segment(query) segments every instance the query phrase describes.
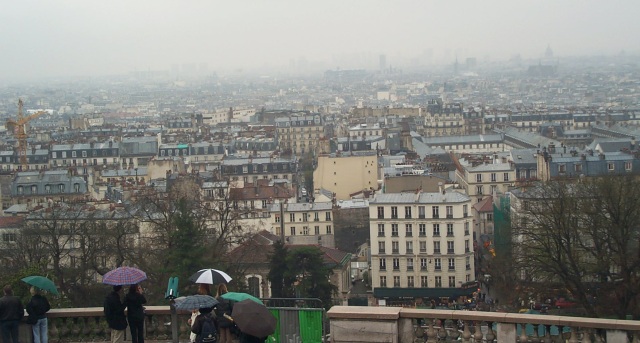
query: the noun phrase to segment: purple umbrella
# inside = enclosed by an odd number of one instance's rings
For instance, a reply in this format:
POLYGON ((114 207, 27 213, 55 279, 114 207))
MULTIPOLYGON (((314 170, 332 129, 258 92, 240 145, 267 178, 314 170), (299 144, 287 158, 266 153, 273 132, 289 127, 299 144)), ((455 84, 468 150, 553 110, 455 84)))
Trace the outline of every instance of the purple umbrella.
POLYGON ((123 266, 115 269, 106 273, 103 277, 102 283, 112 285, 129 285, 136 284, 147 279, 147 276, 145 272, 139 269, 132 267, 123 266))

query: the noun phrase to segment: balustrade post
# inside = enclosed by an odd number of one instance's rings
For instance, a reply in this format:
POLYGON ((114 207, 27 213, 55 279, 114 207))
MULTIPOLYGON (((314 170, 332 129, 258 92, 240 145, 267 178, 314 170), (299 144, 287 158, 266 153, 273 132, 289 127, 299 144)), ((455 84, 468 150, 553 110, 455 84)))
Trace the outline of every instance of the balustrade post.
POLYGON ((497 333, 496 337, 498 342, 516 342, 517 338, 517 325, 513 323, 497 323, 497 333))
POLYGON ((606 341, 609 342, 628 342, 627 333, 626 331, 616 330, 607 330, 606 335, 606 341))
POLYGON ((464 327, 462 335, 462 339, 463 343, 470 343, 471 341, 471 335, 470 326, 474 324, 473 323, 472 321, 464 321, 464 327))

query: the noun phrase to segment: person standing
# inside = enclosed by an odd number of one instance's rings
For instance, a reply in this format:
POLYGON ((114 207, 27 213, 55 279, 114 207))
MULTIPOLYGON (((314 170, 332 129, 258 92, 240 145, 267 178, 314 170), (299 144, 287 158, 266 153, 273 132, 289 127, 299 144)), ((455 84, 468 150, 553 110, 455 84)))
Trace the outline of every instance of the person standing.
POLYGON ((221 283, 217 288, 216 298, 219 303, 215 306, 215 311, 218 322, 220 339, 220 343, 232 343, 232 338, 231 329, 234 324, 231 320, 224 316, 232 314, 232 302, 222 297, 222 295, 228 292, 226 285, 221 283))
POLYGON ((48 343, 48 321, 46 314, 51 308, 47 298, 41 295, 39 287, 31 286, 30 291, 32 297, 26 306, 26 310, 29 316, 29 322, 32 323, 33 343, 48 343))
POLYGON ((120 343, 124 342, 125 329, 127 328, 127 320, 124 312, 126 305, 121 300, 121 296, 123 292, 121 284, 113 287, 113 291, 106 296, 104 303, 104 312, 108 325, 111 330, 111 343, 120 343))
POLYGON ((0 329, 3 343, 19 343, 18 335, 20 322, 24 316, 24 308, 19 298, 13 295, 12 289, 10 285, 6 285, 3 290, 5 295, 0 300, 0 329))
POLYGON ((127 317, 131 334, 132 343, 144 343, 144 324, 145 316, 143 304, 146 304, 146 299, 143 294, 143 290, 141 286, 137 285, 130 285, 129 291, 125 297, 125 305, 127 308, 127 317))
MULTIPOLYGON (((197 294, 202 295, 211 295, 211 285, 209 284, 198 284, 198 289, 197 294)), ((193 310, 190 319, 187 320, 189 325, 192 329, 198 314, 199 316, 199 311, 197 310, 193 310)), ((197 336, 194 332, 190 332, 190 341, 191 343, 195 343, 196 341, 197 336)))

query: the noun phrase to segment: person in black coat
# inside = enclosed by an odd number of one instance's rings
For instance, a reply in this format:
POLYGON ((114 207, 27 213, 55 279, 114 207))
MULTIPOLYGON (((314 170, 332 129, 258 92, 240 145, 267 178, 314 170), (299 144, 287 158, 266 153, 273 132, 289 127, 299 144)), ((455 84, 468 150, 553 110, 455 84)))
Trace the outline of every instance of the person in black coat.
POLYGON ((6 285, 4 288, 4 296, 0 300, 0 329, 3 343, 18 343, 19 328, 20 322, 24 315, 24 308, 19 298, 13 295, 12 289, 10 285, 6 285))
POLYGON ((26 310, 29 316, 27 323, 32 324, 33 342, 36 343, 48 343, 48 320, 45 314, 50 310, 51 306, 46 297, 40 294, 40 291, 37 287, 33 286, 30 290, 32 297, 26 306, 26 310))
POLYGON ((212 319, 214 323, 216 331, 218 332, 219 328, 217 319, 214 311, 213 313, 213 308, 200 308, 199 311, 200 314, 197 316, 193 323, 191 330, 192 333, 196 334, 196 342, 201 341, 202 330, 203 324, 206 318, 212 319))
POLYGON ((111 343, 122 343, 124 340, 124 332, 127 327, 127 320, 124 312, 126 305, 121 301, 122 285, 113 286, 113 291, 106 296, 104 303, 104 312, 108 325, 111 330, 111 343))
POLYGON ((143 290, 141 286, 137 285, 131 285, 128 292, 125 297, 125 305, 127 308, 127 317, 131 334, 132 343, 144 343, 144 324, 145 316, 143 304, 146 304, 146 299, 143 294, 143 290))

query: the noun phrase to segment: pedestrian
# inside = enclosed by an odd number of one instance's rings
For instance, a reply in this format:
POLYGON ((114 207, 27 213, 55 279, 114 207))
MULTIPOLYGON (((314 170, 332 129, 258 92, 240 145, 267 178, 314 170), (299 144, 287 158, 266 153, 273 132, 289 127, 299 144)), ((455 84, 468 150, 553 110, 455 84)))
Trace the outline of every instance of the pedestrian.
POLYGON ((124 342, 125 329, 127 328, 127 320, 124 312, 126 305, 122 302, 121 298, 123 291, 122 285, 113 286, 113 291, 107 295, 104 301, 104 312, 108 325, 111 330, 111 343, 120 343, 124 342))
POLYGON ((144 343, 144 329, 145 313, 143 305, 146 303, 146 299, 143 294, 143 290, 141 286, 136 284, 129 287, 129 291, 125 297, 125 305, 127 308, 127 317, 131 334, 131 339, 132 343, 144 343))
POLYGON ((196 334, 196 338, 195 342, 198 343, 216 342, 218 334, 218 326, 212 306, 209 308, 199 308, 199 314, 194 321, 191 330, 192 333, 196 334))
POLYGON ((228 318, 224 315, 231 316, 233 306, 231 301, 222 297, 222 295, 228 292, 226 285, 221 283, 217 288, 216 299, 220 302, 216 305, 215 310, 216 316, 218 323, 220 338, 220 343, 232 343, 232 336, 231 329, 235 324, 228 318))
POLYGON ((19 298, 13 295, 12 289, 10 285, 6 285, 3 290, 5 295, 0 300, 0 329, 3 343, 19 343, 19 326, 24 314, 24 308, 19 298))
MULTIPOLYGON (((211 295, 211 285, 209 284, 198 284, 198 289, 197 294, 202 295, 211 295)), ((194 310, 189 320, 188 318, 188 324, 192 329, 195 322, 196 317, 200 314, 198 310, 194 310)), ((191 343, 195 343, 197 337, 195 333, 191 332, 190 335, 190 341, 191 343)))
POLYGON ((29 302, 26 306, 26 310, 29 316, 27 323, 32 324, 33 342, 36 343, 48 343, 48 321, 46 314, 51 308, 47 298, 42 295, 39 288, 32 286, 30 292, 32 296, 29 302))

